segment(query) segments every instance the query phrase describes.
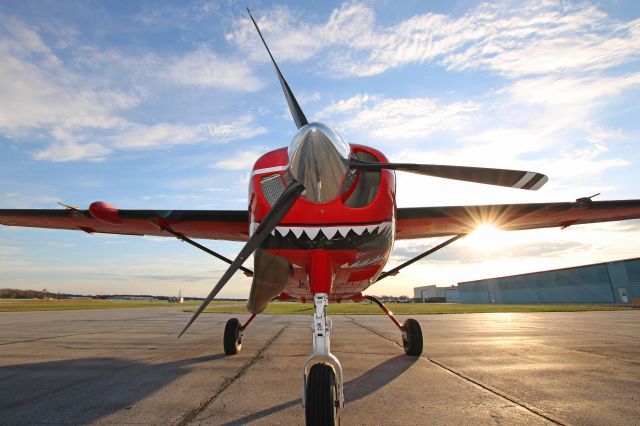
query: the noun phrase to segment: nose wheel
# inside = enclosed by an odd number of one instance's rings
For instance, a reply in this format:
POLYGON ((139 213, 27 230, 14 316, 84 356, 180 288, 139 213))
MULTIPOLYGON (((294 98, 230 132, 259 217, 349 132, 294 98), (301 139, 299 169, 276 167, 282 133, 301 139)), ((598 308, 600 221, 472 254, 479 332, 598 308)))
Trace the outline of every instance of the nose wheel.
POLYGON ((330 351, 331 322, 326 317, 326 310, 328 302, 328 296, 324 293, 318 293, 314 295, 315 311, 312 325, 313 353, 306 361, 303 368, 303 388, 302 403, 305 409, 306 426, 322 426, 339 424, 339 409, 344 406, 342 366, 339 361, 330 351))
POLYGON ((335 374, 333 367, 324 363, 320 363, 312 366, 309 373, 307 381, 307 389, 305 401, 305 418, 307 426, 332 426, 338 424, 338 407, 336 402, 338 393, 335 374))

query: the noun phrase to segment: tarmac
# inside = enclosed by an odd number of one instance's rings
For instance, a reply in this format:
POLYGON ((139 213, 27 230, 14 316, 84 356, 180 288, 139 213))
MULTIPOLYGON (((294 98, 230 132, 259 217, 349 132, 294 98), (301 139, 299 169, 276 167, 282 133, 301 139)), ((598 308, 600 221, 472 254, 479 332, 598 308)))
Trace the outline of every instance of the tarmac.
MULTIPOLYGON (((300 403, 302 382, 301 367, 311 351, 310 316, 266 315, 257 317, 246 331, 241 354, 225 357, 222 348, 223 327, 230 314, 203 314, 186 335, 177 340, 177 335, 190 317, 179 306, 168 308, 151 308, 47 312, 0 313, 0 424, 226 424, 304 424, 304 412, 300 403)), ((346 407, 341 411, 341 425, 484 424, 570 424, 591 425, 640 423, 640 310, 608 312, 440 315, 418 316, 425 338, 425 351, 420 359, 403 355, 400 333, 385 316, 333 316, 332 352, 341 360, 345 374, 346 407)))

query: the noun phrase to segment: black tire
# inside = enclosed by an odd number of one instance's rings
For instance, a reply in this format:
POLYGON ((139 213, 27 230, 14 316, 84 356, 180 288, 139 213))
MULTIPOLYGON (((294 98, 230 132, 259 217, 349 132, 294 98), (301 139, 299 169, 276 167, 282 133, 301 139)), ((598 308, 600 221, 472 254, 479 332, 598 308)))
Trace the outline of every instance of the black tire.
POLYGON ((224 332, 224 342, 223 340, 225 354, 230 355, 234 355, 240 352, 242 345, 240 330, 241 326, 240 321, 236 318, 232 318, 227 321, 224 332))
POLYGON ((334 370, 330 365, 323 363, 312 365, 307 380, 305 408, 305 418, 307 426, 333 426, 339 424, 336 401, 337 397, 337 390, 334 370))
POLYGON ((404 350, 407 355, 416 356, 420 356, 423 350, 423 338, 421 328, 419 323, 414 319, 409 318, 405 321, 403 325, 404 329, 403 336, 403 346, 404 350))

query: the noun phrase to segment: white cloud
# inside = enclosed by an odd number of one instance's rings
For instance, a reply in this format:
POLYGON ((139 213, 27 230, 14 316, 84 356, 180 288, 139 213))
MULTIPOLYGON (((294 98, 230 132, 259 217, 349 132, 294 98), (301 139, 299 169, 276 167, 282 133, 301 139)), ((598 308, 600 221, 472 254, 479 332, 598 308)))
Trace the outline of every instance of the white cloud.
MULTIPOLYGON (((568 72, 581 72, 608 69, 640 56, 640 20, 624 23, 613 19, 596 7, 557 1, 505 1, 494 3, 484 3, 459 18, 431 13, 413 16, 395 25, 387 27, 376 25, 374 11, 362 3, 347 3, 333 10, 326 22, 318 24, 303 20, 288 8, 279 6, 258 15, 258 21, 278 60, 304 61, 325 50, 331 49, 325 64, 330 76, 368 76, 381 73, 390 68, 429 61, 438 61, 450 69, 457 70, 488 68, 511 78, 529 75, 568 72)), ((266 59, 248 20, 244 18, 237 21, 226 38, 250 52, 254 59, 266 59)))
POLYGON ((34 159, 60 162, 84 160, 89 161, 103 161, 113 150, 163 148, 168 148, 172 146, 207 142, 220 143, 236 140, 248 139, 266 132, 265 128, 253 125, 253 116, 246 115, 234 121, 214 123, 204 123, 193 125, 161 123, 153 125, 148 125, 136 123, 126 123, 118 128, 112 129, 112 135, 102 137, 103 143, 80 142, 86 138, 83 131, 75 131, 57 127, 52 130, 52 134, 58 141, 34 153, 34 159))
POLYGON ((11 137, 17 137, 35 129, 45 129, 50 126, 106 128, 119 124, 122 120, 115 113, 119 110, 135 106, 139 101, 135 96, 112 90, 95 90, 86 86, 80 78, 69 71, 46 45, 35 30, 13 19, 8 19, 0 29, 0 34, 4 34, 0 41, 0 91, 3 95, 0 101, 0 131, 11 137))
POLYGON ((222 58, 213 52, 205 45, 196 50, 176 59, 167 67, 166 76, 175 82, 184 85, 247 91, 255 91, 263 87, 263 82, 252 74, 252 70, 248 63, 242 60, 232 60, 228 58, 222 58))
POLYGON ((155 125, 130 124, 111 138, 114 146, 118 148, 133 148, 166 147, 174 145, 188 144, 209 141, 216 143, 250 138, 265 133, 266 129, 262 127, 258 127, 253 124, 253 117, 248 114, 233 121, 213 123, 203 123, 195 125, 172 124, 162 123, 155 125))
POLYGON ((99 144, 92 143, 84 144, 79 144, 71 141, 67 142, 62 141, 51 145, 45 149, 35 152, 33 156, 35 160, 43 160, 57 162, 75 161, 79 160, 100 161, 104 159, 111 151, 99 144))
POLYGON ((469 122, 471 113, 477 111, 479 106, 472 102, 459 102, 443 105, 431 98, 410 98, 386 99, 381 96, 373 96, 365 94, 360 94, 347 99, 332 103, 317 114, 322 117, 329 117, 337 114, 349 116, 340 123, 340 127, 359 130, 366 135, 376 139, 389 140, 424 138, 437 131, 449 131, 459 129, 469 122))
POLYGON ((366 94, 361 94, 355 95, 350 98, 333 102, 329 105, 321 110, 317 115, 322 118, 329 117, 333 115, 355 112, 357 112, 363 109, 371 102, 379 100, 379 96, 372 95, 366 94))
POLYGON ((58 162, 83 160, 98 161, 105 159, 115 149, 160 147, 208 141, 220 142, 250 138, 265 132, 264 128, 254 125, 252 116, 246 115, 224 122, 189 124, 164 122, 148 124, 134 122, 124 117, 127 112, 143 103, 140 94, 150 91, 140 84, 143 75, 155 82, 166 80, 179 84, 238 90, 256 90, 262 85, 245 62, 223 59, 207 48, 202 47, 181 57, 165 58, 150 54, 135 58, 114 50, 105 51, 91 46, 80 46, 77 50, 69 49, 72 54, 67 64, 50 49, 37 30, 11 17, 3 17, 0 27, 0 90, 0 131, 10 138, 55 141, 47 146, 33 151, 33 159, 58 162), (135 89, 124 91, 110 89, 114 86, 127 86, 135 83, 135 89), (78 67, 89 67, 90 73, 85 77, 77 73, 78 67), (137 69, 137 73, 129 73, 129 69, 137 69), (118 69, 118 78, 111 73, 118 69))
POLYGON ((539 78, 518 80, 501 91, 510 94, 518 102, 524 103, 541 104, 548 106, 562 106, 589 107, 594 102, 604 100, 640 85, 640 72, 614 77, 593 76, 585 77, 562 77, 548 76, 539 78))
MULTIPOLYGON (((2 198, 2 208, 49 208, 58 207, 57 202, 61 200, 59 197, 48 195, 37 195, 31 194, 27 195, 22 193, 13 192, 1 194, 2 198)), ((12 228, 4 228, 8 230, 12 228)))
POLYGON ((240 170, 244 171, 251 170, 257 159, 264 154, 264 150, 259 150, 255 149, 257 150, 252 150, 236 152, 232 158, 221 160, 215 163, 212 167, 216 169, 231 170, 240 170))
POLYGON ((51 132, 54 137, 58 142, 55 143, 42 150, 35 152, 32 156, 37 160, 43 160, 57 162, 74 161, 78 160, 101 161, 112 151, 99 143, 79 143, 72 132, 62 127, 54 127, 51 132))
POLYGON ((210 15, 221 8, 221 2, 213 0, 198 0, 187 3, 165 4, 157 2, 142 7, 142 11, 135 16, 135 20, 145 25, 153 26, 154 30, 160 27, 171 27, 175 26, 182 27, 188 25, 187 23, 191 21, 200 21, 206 19, 210 19, 210 15))
MULTIPOLYGON (((258 13, 254 12, 254 16, 269 46, 277 61, 304 61, 313 56, 323 45, 322 37, 318 38, 318 27, 308 22, 302 22, 295 13, 285 6, 278 5, 269 10, 258 13)), ((249 17, 243 14, 243 17, 235 21, 231 30, 226 35, 227 41, 236 45, 246 52, 250 59, 260 61, 268 61, 269 59, 249 17)))
MULTIPOLYGON (((588 122, 583 124, 584 128, 588 133, 587 140, 597 146, 608 141, 615 140, 625 139, 627 136, 622 129, 611 129, 588 122)), ((603 148, 605 151, 606 149, 604 146, 603 148)))

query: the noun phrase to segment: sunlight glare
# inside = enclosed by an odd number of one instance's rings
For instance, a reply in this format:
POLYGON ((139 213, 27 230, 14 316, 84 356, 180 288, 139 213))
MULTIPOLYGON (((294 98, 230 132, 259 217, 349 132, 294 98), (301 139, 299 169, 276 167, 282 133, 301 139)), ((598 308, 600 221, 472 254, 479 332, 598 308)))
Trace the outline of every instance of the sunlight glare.
POLYGON ((465 238, 466 242, 466 245, 475 250, 482 251, 491 251, 503 249, 507 247, 511 240, 505 231, 500 230, 491 224, 480 224, 474 231, 465 238))

